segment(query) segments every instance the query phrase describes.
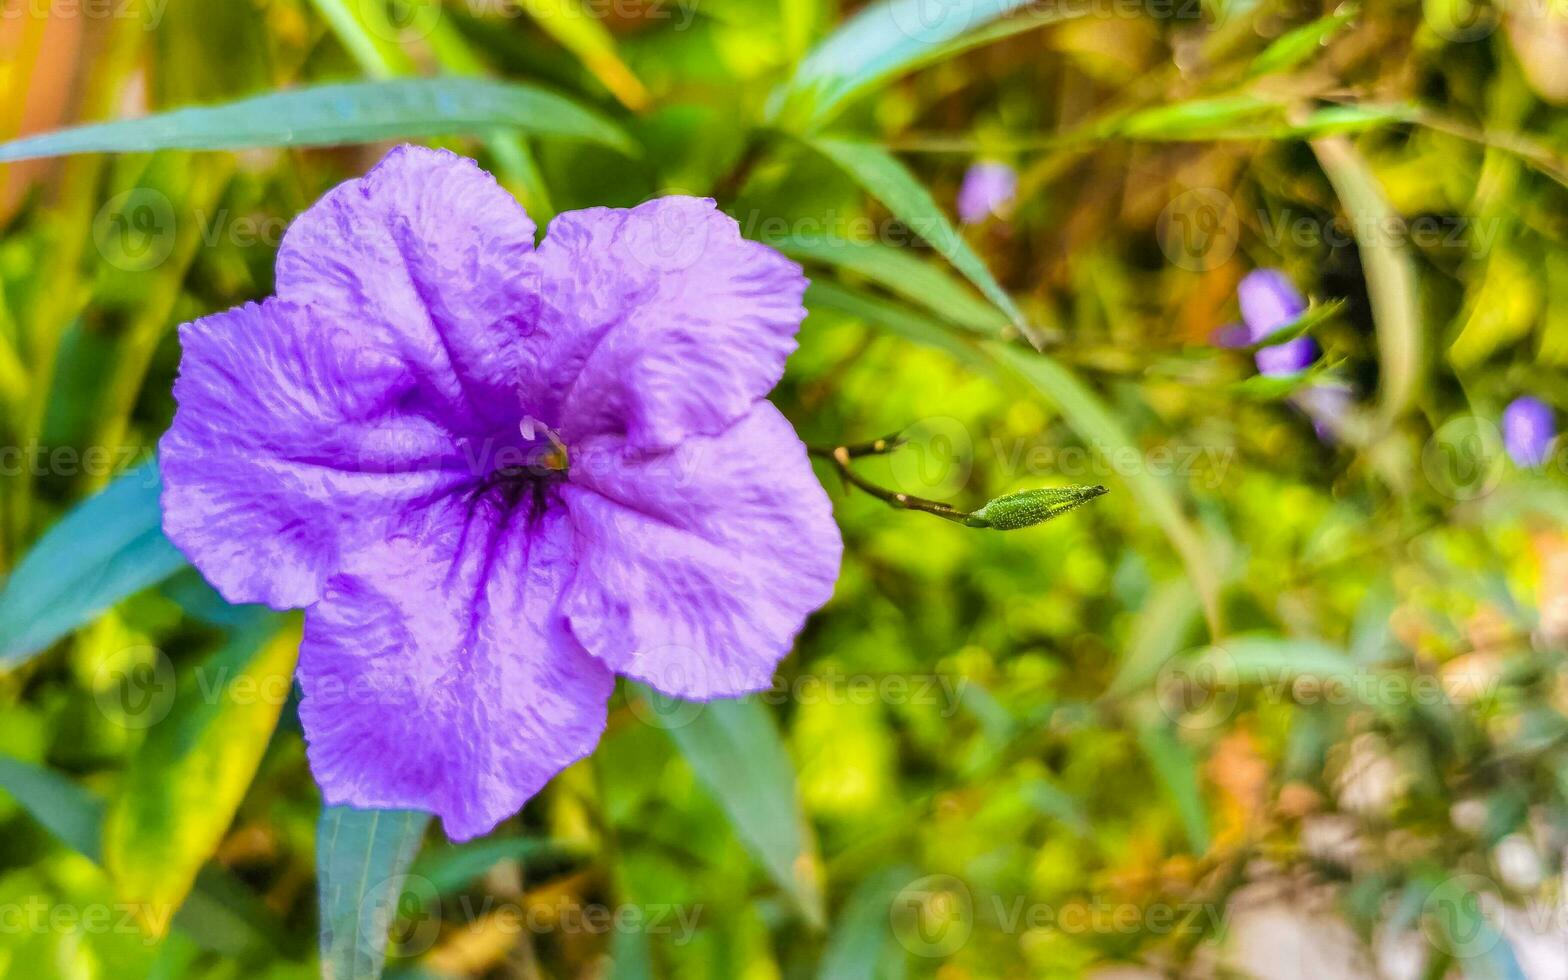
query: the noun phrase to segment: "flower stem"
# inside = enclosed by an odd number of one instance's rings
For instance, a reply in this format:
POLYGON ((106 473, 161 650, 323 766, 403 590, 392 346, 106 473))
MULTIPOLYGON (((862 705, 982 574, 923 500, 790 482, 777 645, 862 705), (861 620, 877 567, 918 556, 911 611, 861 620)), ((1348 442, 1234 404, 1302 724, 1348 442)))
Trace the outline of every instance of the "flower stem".
POLYGON ((885 454, 897 448, 904 440, 897 433, 868 442, 830 447, 808 446, 809 454, 831 461, 845 482, 880 500, 895 508, 923 512, 962 524, 970 515, 947 504, 891 490, 874 483, 856 473, 849 464, 852 459, 864 456, 885 454))

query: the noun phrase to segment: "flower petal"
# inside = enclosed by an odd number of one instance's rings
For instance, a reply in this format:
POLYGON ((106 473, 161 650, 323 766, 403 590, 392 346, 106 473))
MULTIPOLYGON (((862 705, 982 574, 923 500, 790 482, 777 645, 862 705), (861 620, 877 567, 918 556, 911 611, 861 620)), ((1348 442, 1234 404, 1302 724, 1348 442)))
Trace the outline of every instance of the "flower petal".
POLYGON ((598 434, 623 434, 638 449, 670 448, 690 434, 717 435, 742 416, 779 381, 805 311, 801 304, 806 282, 799 266, 764 245, 743 239, 736 221, 716 209, 713 200, 678 196, 656 199, 629 210, 600 208, 563 214, 555 219, 532 262, 541 297, 536 334, 528 339, 532 359, 525 368, 525 389, 563 393, 546 418, 572 442, 598 434))
POLYGON ((299 674, 303 695, 300 708, 311 768, 329 804, 426 810, 438 814, 454 841, 481 835, 515 812, 557 772, 592 751, 603 729, 614 676, 572 639, 555 607, 572 567, 570 532, 559 509, 530 516, 527 508, 492 497, 453 500, 423 513, 380 545, 356 552, 307 614, 299 674))
POLYGON ((696 699, 731 696, 766 688, 806 617, 831 597, 843 547, 826 493, 813 475, 804 447, 788 422, 765 400, 721 436, 691 438, 670 454, 641 454, 614 437, 596 439, 573 455, 571 482, 561 492, 578 538, 579 569, 562 605, 575 636, 606 665, 672 696, 696 699))
POLYGON ((340 184, 295 220, 281 244, 276 265, 277 294, 282 299, 315 305, 327 318, 358 326, 367 342, 396 353, 415 370, 423 403, 456 431, 473 432, 514 425, 521 415, 517 378, 522 338, 531 323, 535 291, 527 287, 525 257, 533 250, 534 225, 520 205, 472 160, 444 151, 404 145, 393 150, 368 175, 340 184))
POLYGON ((313 602, 349 538, 374 534, 382 518, 446 490, 464 478, 445 458, 453 451, 451 439, 434 421, 400 410, 401 395, 415 384, 404 364, 359 344, 347 328, 320 321, 307 310, 270 300, 198 320, 180 327, 183 356, 174 394, 179 407, 172 426, 159 443, 165 532, 231 603, 261 602, 282 609, 313 602))

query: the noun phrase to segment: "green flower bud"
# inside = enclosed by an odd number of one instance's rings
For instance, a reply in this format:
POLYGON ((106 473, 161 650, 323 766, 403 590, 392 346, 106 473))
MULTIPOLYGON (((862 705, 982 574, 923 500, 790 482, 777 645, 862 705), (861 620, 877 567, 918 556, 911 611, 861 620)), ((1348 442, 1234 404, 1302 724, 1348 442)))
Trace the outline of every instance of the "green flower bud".
POLYGON ((1045 488, 1021 491, 993 499, 967 517, 963 522, 968 526, 1001 530, 1013 530, 1037 525, 1066 513, 1107 492, 1104 486, 1045 488))

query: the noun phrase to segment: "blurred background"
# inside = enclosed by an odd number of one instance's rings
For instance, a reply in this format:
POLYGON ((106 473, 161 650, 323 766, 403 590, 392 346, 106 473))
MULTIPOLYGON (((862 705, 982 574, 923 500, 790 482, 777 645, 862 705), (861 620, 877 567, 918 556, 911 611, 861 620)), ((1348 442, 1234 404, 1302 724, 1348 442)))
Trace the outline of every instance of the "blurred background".
POLYGON ((0 0, 0 141, 0 195, 0 966, 14 977, 376 977, 473 977, 745 978, 1568 977, 1568 533, 1568 456, 1555 438, 1568 359, 1568 9, 1558 0, 1317 3, 1181 0, 606 0, 0 0), (619 689, 602 744, 486 839, 456 848, 418 815, 325 812, 306 767, 292 689, 298 618, 225 605, 159 533, 154 444, 171 419, 178 323, 269 294, 275 250, 292 216, 407 137, 477 157, 544 225, 554 212, 701 193, 808 268, 810 315, 775 401, 810 444, 832 447, 902 431, 904 447, 854 463, 865 480, 966 508, 1027 487, 1105 484, 1110 494, 1048 525, 998 534, 889 508, 820 466, 847 541, 840 585, 763 696, 698 707, 619 689), (60 137, 65 126, 149 118, 60 137))

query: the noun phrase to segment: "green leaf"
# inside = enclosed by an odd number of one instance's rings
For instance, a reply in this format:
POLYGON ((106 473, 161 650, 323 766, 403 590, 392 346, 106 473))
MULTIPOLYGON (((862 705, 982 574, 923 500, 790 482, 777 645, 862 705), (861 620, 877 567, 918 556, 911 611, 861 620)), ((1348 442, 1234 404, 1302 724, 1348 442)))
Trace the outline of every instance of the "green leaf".
POLYGON ((809 283, 804 302, 810 311, 830 310, 888 330, 910 341, 947 352, 967 363, 978 360, 976 352, 957 338, 951 329, 923 314, 894 302, 860 292, 829 281, 818 280, 809 283))
POLYGON ((1315 56, 1329 40, 1360 14, 1359 6, 1345 3, 1336 13, 1318 19, 1287 32, 1271 43, 1250 65, 1249 74, 1254 77, 1289 70, 1315 56))
POLYGON ((771 717, 761 703, 749 700, 718 700, 705 703, 690 723, 670 727, 670 734, 697 776, 728 815, 739 838, 793 900, 814 928, 823 924, 823 901, 818 880, 818 859, 799 803, 793 766, 771 717))
POLYGON ((1161 785, 1177 809, 1190 847, 1195 854, 1206 854, 1210 842, 1207 813, 1202 798, 1196 759, 1188 747, 1178 740, 1171 726, 1162 718, 1145 718, 1137 723, 1137 741, 1161 785))
POLYGON ((317 862, 320 909, 320 948, 324 980, 372 980, 380 976, 385 960, 388 935, 409 870, 431 816, 424 812, 408 810, 364 810, 337 805, 323 810, 317 832, 317 862))
POLYGON ((1208 140, 1224 135, 1235 126, 1281 115, 1283 109, 1276 100, 1250 95, 1233 95, 1191 100, 1137 111, 1108 124, 1108 128, 1116 135, 1126 138, 1156 140, 1208 140))
POLYGON ((827 122, 851 98, 906 71, 932 62, 934 53, 940 52, 956 39, 1025 5, 1025 0, 948 0, 939 4, 923 0, 888 0, 865 7, 804 58, 789 81, 773 92, 768 103, 768 119, 794 131, 806 131, 827 122))
POLYGON ((1007 316, 972 293, 965 285, 934 264, 923 260, 914 253, 878 243, 819 236, 767 238, 764 242, 798 260, 823 264, 860 275, 936 314, 950 324, 980 334, 995 336, 1010 326, 1007 316))
POLYGON ((1221 670, 1232 671, 1239 682, 1267 683, 1285 681, 1301 676, 1330 677, 1347 677, 1358 671, 1358 665, 1341 651, 1321 641, 1262 635, 1228 636, 1220 646, 1209 652, 1208 656, 1222 659, 1223 663, 1217 665, 1221 670))
POLYGON ((834 926, 831 939, 824 953, 817 976, 819 980, 868 980, 887 976, 882 964, 890 958, 901 958, 904 952, 895 944, 895 935, 889 926, 892 902, 902 888, 917 879, 917 872, 908 867, 894 867, 875 872, 865 877, 850 895, 834 926))
POLYGON ((1412 124, 1421 121, 1421 110, 1413 104, 1372 104, 1327 106, 1314 111, 1301 121, 1289 125, 1279 137, 1308 138, 1379 129, 1387 126, 1412 124))
POLYGON ((424 851, 415 862, 409 874, 428 881, 438 895, 448 894, 468 886, 502 860, 519 860, 525 862, 542 857, 558 858, 574 854, 571 849, 552 841, 529 837, 498 837, 424 851))
POLYGON ((1281 326, 1262 339, 1254 343, 1237 349, 1253 352, 1268 347, 1280 345, 1310 332, 1340 312, 1347 305, 1344 299, 1336 299, 1323 303, 1313 302, 1306 311, 1293 320, 1281 326))
POLYGON ((86 623, 117 602, 172 575, 185 565, 185 559, 162 534, 159 501, 161 487, 155 462, 148 462, 122 475, 100 493, 80 503, 42 537, 16 567, 0 595, 0 669, 8 669, 86 623))
MULTIPOLYGON (((207 950, 238 956, 257 949, 276 949, 283 941, 282 932, 273 916, 244 885, 217 866, 203 867, 189 898, 174 915, 174 925, 207 950)), ((69 847, 98 864, 101 860, 102 828, 106 805, 100 797, 59 773, 0 754, 0 788, 9 794, 38 822, 69 847)))
POLYGON ((123 902, 151 911, 142 923, 157 936, 169 919, 163 912, 181 905, 199 870, 215 850, 250 785, 289 692, 299 644, 298 628, 278 629, 278 617, 268 617, 237 634, 230 644, 180 681, 167 717, 155 722, 134 758, 106 817, 104 829, 104 863, 123 902))
POLYGON ((842 168, 900 220, 942 255, 1006 316, 1013 326, 1038 348, 1041 340, 1021 311, 950 222, 926 189, 903 164, 881 147, 869 143, 823 137, 810 140, 809 144, 842 168))
POLYGON ((394 80, 325 85, 256 96, 224 105, 184 108, 153 116, 94 124, 23 138, 0 145, 0 162, 90 152, 142 152, 163 149, 232 149, 254 147, 330 145, 490 132, 499 129, 516 129, 538 135, 589 140, 629 153, 636 152, 625 132, 608 119, 565 98, 535 86, 475 78, 398 79, 394 80))
POLYGON ((1166 584, 1154 592, 1151 598, 1142 604, 1133 627, 1126 655, 1103 696, 1107 698, 1125 697, 1153 682, 1166 663, 1182 649, 1192 623, 1200 611, 1197 599, 1190 583, 1183 579, 1177 579, 1166 584))
POLYGON ((646 107, 649 98, 647 90, 618 52, 614 37, 603 21, 578 0, 518 0, 518 4, 541 28, 580 60, 585 68, 620 102, 629 109, 640 110, 646 107))
POLYGON ((387 78, 403 73, 409 67, 407 57, 398 45, 387 37, 389 23, 385 16, 385 9, 375 4, 355 3, 350 0, 312 0, 312 4, 331 27, 350 54, 366 73, 376 78, 387 78), (374 14, 381 15, 380 31, 374 30, 366 21, 366 17, 374 14))
POLYGON ((1380 430, 1391 426, 1417 395, 1421 387, 1422 333, 1415 268, 1412 258, 1396 236, 1387 234, 1386 229, 1398 226, 1399 217, 1389 203, 1368 164, 1345 138, 1327 138, 1311 143, 1349 218, 1365 274, 1378 341, 1380 381, 1378 420, 1380 430))
MULTIPOLYGON (((988 342, 983 347, 1002 365, 1015 372, 1061 410, 1063 417, 1084 442, 1114 459, 1129 453, 1140 458, 1137 448, 1105 405, 1072 373, 1053 359, 1038 353, 1028 353, 998 342, 988 342)), ((1115 475, 1124 481, 1150 517, 1159 525, 1182 561, 1202 601, 1212 634, 1219 635, 1219 578, 1203 538, 1183 512, 1171 487, 1143 466, 1115 467, 1115 475)))
POLYGON ((0 755, 0 788, 6 791, 46 829, 69 847, 97 863, 101 855, 101 828, 105 808, 103 800, 78 784, 51 770, 5 755, 0 755))
POLYGON ((652 980, 655 976, 647 936, 639 930, 616 929, 611 944, 609 971, 606 980, 652 980))

